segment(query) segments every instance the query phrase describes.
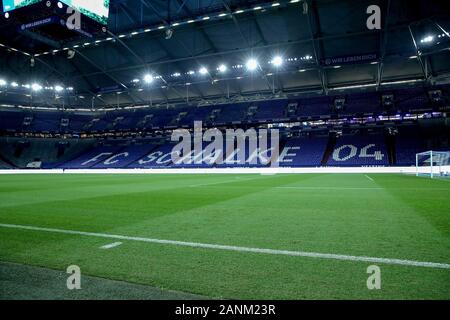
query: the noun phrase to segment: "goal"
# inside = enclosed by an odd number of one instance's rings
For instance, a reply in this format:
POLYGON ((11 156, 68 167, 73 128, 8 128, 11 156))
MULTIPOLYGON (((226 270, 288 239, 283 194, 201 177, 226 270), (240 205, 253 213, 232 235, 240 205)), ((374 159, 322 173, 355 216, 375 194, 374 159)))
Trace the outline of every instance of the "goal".
POLYGON ((427 176, 433 178, 442 177, 446 178, 450 178, 450 151, 425 151, 427 152, 417 153, 416 156, 416 176, 427 176))

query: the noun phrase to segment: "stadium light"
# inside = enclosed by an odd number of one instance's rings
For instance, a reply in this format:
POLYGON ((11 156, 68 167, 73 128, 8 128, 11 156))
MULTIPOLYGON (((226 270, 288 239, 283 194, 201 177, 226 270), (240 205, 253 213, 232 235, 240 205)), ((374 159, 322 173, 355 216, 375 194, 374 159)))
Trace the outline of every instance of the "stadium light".
POLYGON ((11 85, 13 87, 17 87, 20 85, 16 82, 12 82, 11 85))
POLYGON ((199 73, 202 75, 204 75, 208 73, 208 69, 206 67, 202 67, 199 69, 199 73))
POLYGON ((276 67, 280 67, 283 63, 283 58, 280 56, 276 56, 272 59, 271 63, 276 67))
POLYGON ((225 73, 227 70, 227 66, 225 64, 221 64, 220 66, 219 64, 218 71, 221 73, 225 73))
POLYGON ((54 88, 56 92, 60 92, 64 90, 64 88, 62 86, 58 85, 57 84, 54 88))
POLYGON ((247 61, 246 66, 247 70, 252 71, 256 70, 256 69, 258 66, 258 61, 256 59, 252 58, 247 61))
POLYGON ((420 40, 422 41, 419 42, 424 43, 429 43, 433 41, 434 40, 434 36, 430 35, 420 40))
POLYGON ((42 90, 43 87, 40 85, 36 83, 33 83, 31 86, 31 88, 32 90, 37 92, 38 91, 42 90))
POLYGON ((7 83, 4 79, 0 79, 0 86, 6 86, 7 83))
POLYGON ((154 79, 152 75, 148 74, 147 73, 144 77, 144 81, 149 84, 153 82, 154 79))

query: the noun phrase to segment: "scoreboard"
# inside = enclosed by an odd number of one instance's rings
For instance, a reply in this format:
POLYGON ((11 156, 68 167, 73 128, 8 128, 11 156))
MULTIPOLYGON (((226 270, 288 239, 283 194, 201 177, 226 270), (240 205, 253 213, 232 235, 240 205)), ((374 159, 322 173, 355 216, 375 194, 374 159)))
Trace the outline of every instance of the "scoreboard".
POLYGON ((3 0, 2 5, 3 12, 0 18, 0 24, 22 34, 29 35, 35 38, 43 39, 50 43, 52 41, 71 41, 81 36, 86 37, 94 37, 97 33, 106 32, 108 23, 110 0, 3 0), (79 21, 76 28, 68 28, 69 22, 75 20, 79 21))
POLYGON ((42 0, 3 0, 3 12, 7 12, 24 7, 34 4, 41 1, 42 0))

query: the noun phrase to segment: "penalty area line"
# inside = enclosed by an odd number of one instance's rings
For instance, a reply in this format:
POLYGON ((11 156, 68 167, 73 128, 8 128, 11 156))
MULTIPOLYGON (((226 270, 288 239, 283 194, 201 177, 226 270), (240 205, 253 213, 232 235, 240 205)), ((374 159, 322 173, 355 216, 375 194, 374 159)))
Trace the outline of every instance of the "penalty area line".
POLYGON ((376 263, 407 266, 422 267, 441 269, 450 269, 450 264, 410 260, 361 256, 344 255, 340 254, 322 253, 284 250, 269 249, 211 244, 179 241, 130 236, 99 233, 70 230, 48 228, 31 226, 8 224, 0 224, 0 227, 7 228, 46 232, 86 236, 132 241, 179 246, 198 248, 220 250, 240 252, 254 253, 276 255, 292 256, 349 261, 376 263))

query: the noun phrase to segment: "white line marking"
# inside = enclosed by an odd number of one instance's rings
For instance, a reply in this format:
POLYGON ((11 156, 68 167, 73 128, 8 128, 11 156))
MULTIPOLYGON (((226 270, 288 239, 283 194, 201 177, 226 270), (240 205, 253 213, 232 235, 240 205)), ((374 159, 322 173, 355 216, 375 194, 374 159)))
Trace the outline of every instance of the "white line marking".
POLYGON ((279 186, 281 187, 276 187, 274 188, 287 189, 295 189, 314 190, 322 190, 326 189, 333 190, 381 190, 384 188, 376 187, 310 187, 292 186, 279 186))
POLYGON ((367 175, 365 175, 366 178, 372 181, 373 181, 375 180, 367 175))
POLYGON ((212 244, 156 239, 141 237, 128 236, 108 234, 88 232, 68 230, 19 225, 7 224, 0 224, 0 227, 18 229, 48 232, 77 235, 97 237, 115 239, 136 241, 161 244, 181 246, 198 248, 222 250, 231 251, 256 253, 276 255, 295 256, 315 258, 340 260, 347 261, 352 261, 376 263, 381 263, 385 264, 433 268, 446 269, 450 269, 450 264, 444 263, 424 262, 420 261, 397 259, 360 256, 309 252, 281 250, 267 249, 235 246, 212 244))
POLYGON ((100 247, 100 249, 110 249, 118 246, 122 244, 122 242, 113 242, 115 243, 108 244, 100 247))
POLYGON ((284 189, 293 189, 314 190, 383 190, 387 189, 398 190, 426 190, 445 191, 449 191, 449 189, 447 188, 395 188, 367 187, 320 187, 294 186, 278 186, 280 187, 275 187, 273 188, 284 189))

